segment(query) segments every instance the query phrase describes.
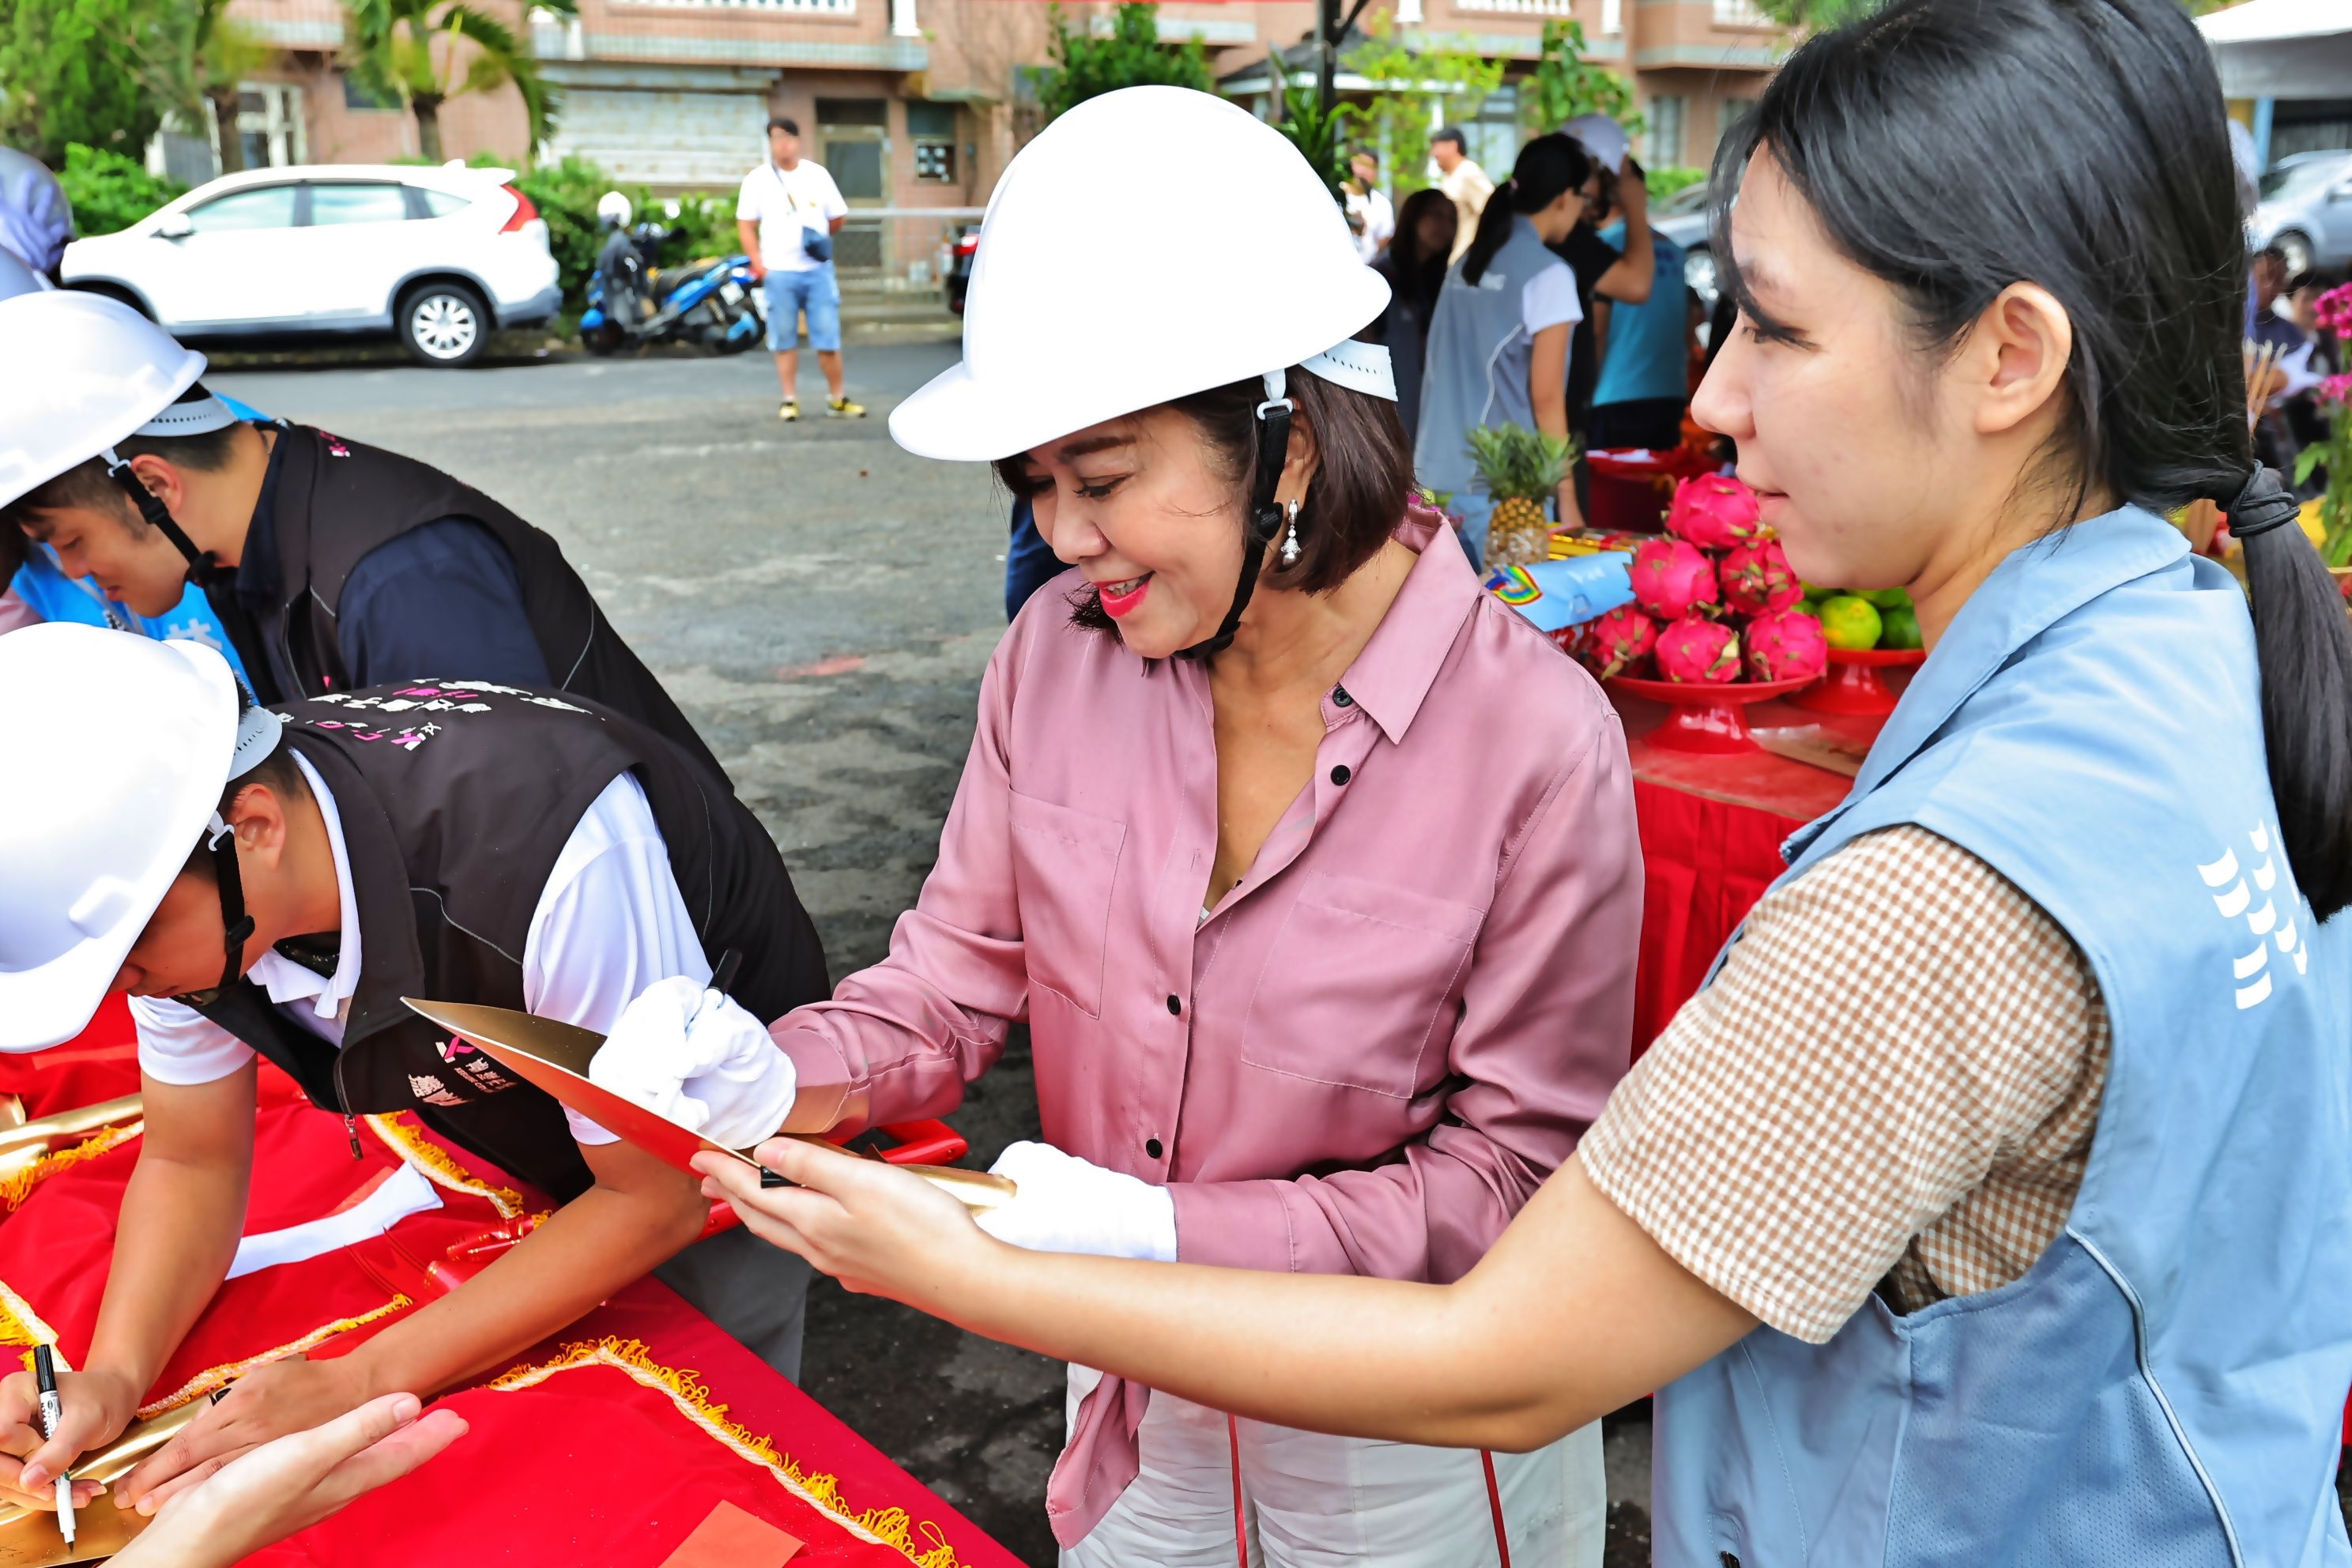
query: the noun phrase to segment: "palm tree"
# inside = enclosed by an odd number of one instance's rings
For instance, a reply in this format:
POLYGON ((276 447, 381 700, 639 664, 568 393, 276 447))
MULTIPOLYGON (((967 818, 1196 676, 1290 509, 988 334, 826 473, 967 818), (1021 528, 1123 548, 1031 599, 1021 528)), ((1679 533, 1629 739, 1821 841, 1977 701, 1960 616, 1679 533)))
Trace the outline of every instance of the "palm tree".
MULTIPOLYGON (((539 76, 535 56, 515 28, 467 0, 346 0, 353 37, 352 68, 363 84, 381 93, 398 96, 415 115, 421 154, 432 163, 444 161, 438 113, 444 101, 465 93, 488 91, 511 82, 524 100, 530 128, 530 153, 551 134, 556 106, 554 89, 539 76)), ((539 0, 536 6, 567 17, 576 16, 576 0, 539 0)))

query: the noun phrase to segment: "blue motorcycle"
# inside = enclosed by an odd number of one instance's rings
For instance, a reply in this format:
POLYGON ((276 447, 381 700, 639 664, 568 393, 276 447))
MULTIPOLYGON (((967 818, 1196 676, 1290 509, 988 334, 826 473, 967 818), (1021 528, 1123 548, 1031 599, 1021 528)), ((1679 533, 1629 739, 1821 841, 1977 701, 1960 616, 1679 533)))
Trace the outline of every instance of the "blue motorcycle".
POLYGON ((723 354, 752 348, 764 335, 764 297, 745 255, 700 259, 667 269, 655 265, 662 247, 672 236, 662 225, 641 224, 633 230, 614 229, 606 241, 586 287, 587 308, 579 321, 583 343, 593 354, 608 355, 627 345, 681 341, 723 354))

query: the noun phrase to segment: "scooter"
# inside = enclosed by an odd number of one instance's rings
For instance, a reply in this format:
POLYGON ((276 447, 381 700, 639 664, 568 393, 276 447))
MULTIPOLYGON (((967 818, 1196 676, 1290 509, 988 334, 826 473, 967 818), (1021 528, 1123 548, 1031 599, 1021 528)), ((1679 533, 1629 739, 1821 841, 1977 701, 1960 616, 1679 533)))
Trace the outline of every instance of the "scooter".
POLYGON ((586 289, 587 307, 579 322, 583 343, 593 355, 609 355, 627 344, 684 341, 722 354, 743 352, 761 341, 765 329, 765 300, 745 255, 700 259, 667 270, 651 264, 671 234, 664 226, 645 223, 630 233, 635 254, 621 253, 614 266, 601 265, 591 274, 586 289), (608 299, 608 272, 618 284, 608 299))

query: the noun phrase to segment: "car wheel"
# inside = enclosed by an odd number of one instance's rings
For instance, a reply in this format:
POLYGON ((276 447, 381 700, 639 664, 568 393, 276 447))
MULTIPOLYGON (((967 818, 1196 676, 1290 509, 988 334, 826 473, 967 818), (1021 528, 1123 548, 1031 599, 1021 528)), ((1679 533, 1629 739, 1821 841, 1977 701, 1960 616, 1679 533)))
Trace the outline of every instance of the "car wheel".
POLYGON ((1719 285, 1717 264, 1710 249, 1694 247, 1685 253, 1685 278, 1687 286, 1711 313, 1718 296, 1719 285))
POLYGON ((412 357, 423 364, 442 369, 465 366, 478 359, 486 347, 493 321, 480 296, 467 285, 452 282, 433 282, 420 286, 404 297, 397 317, 400 338, 412 357))
POLYGON ((2314 263, 2314 252, 2311 239, 2298 232, 2289 230, 2279 235, 2272 242, 2284 257, 2286 274, 2291 280, 2312 269, 2314 263))

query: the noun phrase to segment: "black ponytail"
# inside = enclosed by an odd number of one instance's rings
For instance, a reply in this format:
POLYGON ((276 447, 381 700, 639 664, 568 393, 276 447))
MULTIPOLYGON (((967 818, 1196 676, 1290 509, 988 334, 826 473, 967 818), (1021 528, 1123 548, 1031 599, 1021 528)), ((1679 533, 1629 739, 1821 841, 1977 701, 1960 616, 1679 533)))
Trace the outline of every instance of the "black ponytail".
POLYGON ((1579 142, 1563 133, 1554 132, 1532 139, 1518 153, 1511 178, 1491 194, 1480 217, 1475 236, 1462 260, 1464 281, 1475 285, 1480 280, 1496 254, 1508 239, 1515 216, 1539 212, 1552 204, 1563 192, 1580 188, 1591 173, 1591 158, 1579 142))
POLYGON ((2322 921, 2352 904, 2352 621, 2336 584, 2295 520, 2296 505, 2273 471, 2259 468, 2233 498, 2221 499, 2242 548, 2254 618, 2267 763, 2288 859, 2303 891, 2322 921))
MULTIPOLYGON (((2030 280, 2047 289, 2067 311, 2074 330, 2063 416, 2036 475, 2055 493, 2051 523, 2063 527, 2098 492, 2165 512, 2200 499, 2277 518, 2253 475, 2242 353, 2248 265, 2222 97, 2210 51, 2179 0, 1895 0, 1864 21, 1817 36, 1798 49, 1719 148, 1714 172, 1714 252, 1724 289, 1752 319, 1761 320, 1727 240, 1728 207, 1748 161, 1763 147, 1849 259, 1897 289, 1923 350, 1949 351, 2009 285, 2030 280)), ((2256 626, 2267 760, 2286 849, 2299 884, 2322 919, 2352 905, 2352 623, 2310 543, 2292 523, 2243 535, 2256 626)))

